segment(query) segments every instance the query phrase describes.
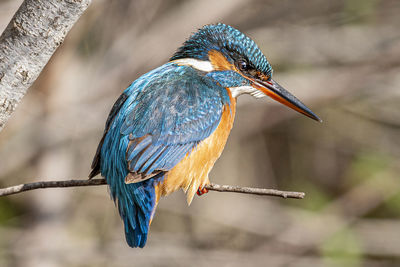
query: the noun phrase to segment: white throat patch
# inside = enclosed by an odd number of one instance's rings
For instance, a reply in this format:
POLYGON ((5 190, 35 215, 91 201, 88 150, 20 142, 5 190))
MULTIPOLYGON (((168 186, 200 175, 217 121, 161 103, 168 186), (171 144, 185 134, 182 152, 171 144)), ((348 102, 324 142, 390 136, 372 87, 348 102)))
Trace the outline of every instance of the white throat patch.
POLYGON ((179 59, 172 61, 172 63, 183 66, 189 66, 201 71, 208 72, 210 72, 214 70, 214 68, 210 61, 204 61, 196 59, 190 58, 185 58, 183 59, 179 59))
POLYGON ((228 88, 231 90, 232 96, 233 97, 237 97, 243 94, 249 94, 256 98, 261 98, 267 95, 265 95, 265 94, 253 87, 248 85, 245 86, 233 87, 228 88))

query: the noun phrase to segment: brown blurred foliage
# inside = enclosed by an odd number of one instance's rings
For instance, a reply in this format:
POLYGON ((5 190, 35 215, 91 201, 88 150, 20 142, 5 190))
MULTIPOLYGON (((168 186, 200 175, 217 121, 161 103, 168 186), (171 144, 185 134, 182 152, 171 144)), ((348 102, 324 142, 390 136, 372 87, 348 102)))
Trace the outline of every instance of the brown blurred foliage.
MULTIPOLYGON (((195 30, 206 23, 223 22, 238 28, 253 38, 265 53, 275 70, 273 77, 314 110, 325 122, 319 124, 268 99, 257 100, 247 97, 240 97, 235 125, 225 150, 209 178, 216 183, 306 191, 305 200, 285 200, 212 192, 195 200, 188 208, 183 193, 178 192, 162 200, 152 225, 147 246, 143 249, 131 249, 125 244, 122 224, 105 187, 39 190, 0 199, 0 266, 326 266, 400 266, 400 182, 399 175, 400 137, 399 95, 400 77, 400 2, 395 0, 286 0, 282 1, 240 0, 203 1, 161 0, 113 1, 97 0, 74 27, 0 134, 0 186, 43 180, 82 178, 86 177, 109 110, 118 96, 127 85, 142 74, 164 63, 179 45, 195 30)), ((4 28, 22 1, 4 1, 0 2, 0 29, 4 28)))

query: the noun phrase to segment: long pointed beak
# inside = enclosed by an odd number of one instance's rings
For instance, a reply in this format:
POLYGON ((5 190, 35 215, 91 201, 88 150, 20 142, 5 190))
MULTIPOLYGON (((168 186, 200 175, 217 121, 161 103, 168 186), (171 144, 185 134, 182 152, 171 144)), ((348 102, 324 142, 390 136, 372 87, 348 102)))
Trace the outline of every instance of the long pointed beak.
POLYGON ((317 121, 321 122, 323 121, 306 106, 299 100, 276 82, 272 79, 268 81, 253 80, 253 85, 254 87, 273 99, 305 115, 317 121))

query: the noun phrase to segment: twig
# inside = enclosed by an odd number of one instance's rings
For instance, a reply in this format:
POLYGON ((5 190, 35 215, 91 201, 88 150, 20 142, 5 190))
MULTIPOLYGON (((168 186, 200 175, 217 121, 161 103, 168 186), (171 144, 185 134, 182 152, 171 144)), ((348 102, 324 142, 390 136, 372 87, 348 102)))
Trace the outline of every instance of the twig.
POLYGON ((301 192, 283 191, 278 190, 274 189, 254 188, 250 187, 243 187, 227 185, 220 185, 211 183, 211 184, 206 186, 207 189, 210 190, 221 192, 227 192, 242 193, 249 194, 264 195, 280 197, 285 198, 289 198, 302 199, 305 197, 305 193, 301 192))
MULTIPOLYGON (((89 180, 74 180, 52 181, 44 181, 17 185, 0 189, 0 197, 37 189, 51 188, 68 187, 88 186, 105 185, 107 181, 104 179, 93 179, 89 180)), ((221 192, 230 192, 250 194, 263 195, 273 196, 287 198, 303 199, 306 193, 300 192, 283 191, 272 189, 254 188, 246 187, 242 187, 226 185, 210 184, 205 187, 206 189, 221 192)))

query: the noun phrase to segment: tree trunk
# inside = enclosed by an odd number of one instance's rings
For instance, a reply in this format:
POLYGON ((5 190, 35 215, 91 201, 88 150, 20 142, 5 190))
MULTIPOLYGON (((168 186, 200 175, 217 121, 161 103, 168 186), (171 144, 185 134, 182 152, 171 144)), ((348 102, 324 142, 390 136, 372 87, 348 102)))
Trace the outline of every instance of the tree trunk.
POLYGON ((55 51, 64 40, 66 35, 74 24, 87 8, 92 0, 25 0, 20 7, 0 37, 0 131, 3 129, 7 121, 29 88, 36 79, 55 51))

